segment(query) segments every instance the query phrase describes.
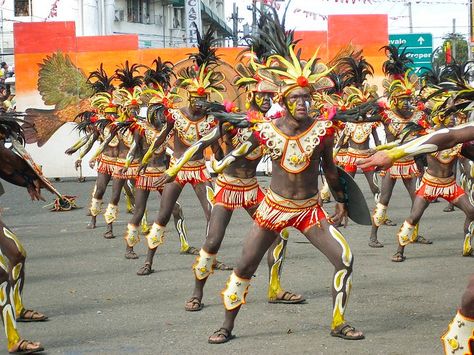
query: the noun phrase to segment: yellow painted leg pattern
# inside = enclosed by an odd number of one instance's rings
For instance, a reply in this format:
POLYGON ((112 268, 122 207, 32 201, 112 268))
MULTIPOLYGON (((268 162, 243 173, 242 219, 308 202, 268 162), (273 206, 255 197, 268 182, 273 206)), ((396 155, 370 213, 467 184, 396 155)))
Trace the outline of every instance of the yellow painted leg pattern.
POLYGON ((474 221, 470 223, 468 229, 468 233, 466 233, 463 244, 463 256, 469 256, 471 255, 473 251, 472 244, 472 236, 474 232, 474 221))
POLYGON ((353 255, 347 242, 341 233, 337 229, 332 226, 329 226, 329 233, 339 244, 342 248, 341 261, 345 267, 337 271, 334 276, 333 282, 333 286, 336 292, 333 309, 333 317, 331 327, 333 330, 345 323, 344 314, 352 287, 352 271, 353 255))
POLYGON ((270 274, 268 292, 268 300, 275 300, 278 294, 282 289, 280 280, 282 267, 286 252, 286 246, 288 241, 289 233, 285 228, 280 234, 280 241, 277 245, 273 251, 273 264, 270 268, 270 274))

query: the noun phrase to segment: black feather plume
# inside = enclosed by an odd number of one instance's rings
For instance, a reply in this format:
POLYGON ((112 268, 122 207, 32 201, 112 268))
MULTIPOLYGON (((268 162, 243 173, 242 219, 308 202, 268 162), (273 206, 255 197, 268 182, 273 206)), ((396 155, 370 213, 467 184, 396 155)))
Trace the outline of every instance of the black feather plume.
POLYGON ((161 57, 159 57, 153 61, 152 66, 155 66, 147 69, 144 74, 144 79, 145 84, 149 85, 153 83, 157 83, 166 90, 171 86, 170 82, 171 80, 171 76, 176 76, 173 72, 173 64, 169 61, 162 61, 161 57))
POLYGON ((400 52, 400 46, 389 45, 381 47, 381 49, 384 49, 387 56, 388 60, 383 63, 382 70, 386 76, 403 76, 409 68, 408 65, 413 64, 413 60, 407 56, 410 54, 406 52, 406 47, 400 52))
POLYGON ((136 86, 140 86, 143 81, 143 76, 139 74, 139 68, 144 66, 137 64, 132 64, 130 67, 128 60, 123 65, 115 71, 115 75, 121 82, 119 85, 120 88, 132 89, 136 86))
POLYGON ((115 74, 109 77, 106 72, 103 68, 103 63, 101 63, 99 68, 95 71, 91 72, 88 78, 88 82, 90 83, 94 93, 105 92, 109 92, 113 91, 114 87, 112 83, 115 78, 115 74))

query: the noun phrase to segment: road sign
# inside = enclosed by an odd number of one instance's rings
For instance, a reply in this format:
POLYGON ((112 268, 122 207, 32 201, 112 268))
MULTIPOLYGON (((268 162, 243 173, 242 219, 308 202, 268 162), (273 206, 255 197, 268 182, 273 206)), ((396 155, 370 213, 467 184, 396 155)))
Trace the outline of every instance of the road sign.
POLYGON ((433 49, 433 42, 431 33, 415 33, 411 34, 389 34, 389 43, 398 47, 399 45, 402 51, 405 47, 408 55, 413 61, 413 65, 410 66, 416 71, 419 72, 422 67, 431 68, 431 57, 433 49))

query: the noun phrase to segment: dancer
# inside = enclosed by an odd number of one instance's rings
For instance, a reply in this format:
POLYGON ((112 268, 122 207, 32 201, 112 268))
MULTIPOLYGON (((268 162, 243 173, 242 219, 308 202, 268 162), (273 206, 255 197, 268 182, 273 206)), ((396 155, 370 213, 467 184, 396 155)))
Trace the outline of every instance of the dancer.
MULTIPOLYGON (((153 74, 150 68, 145 74, 145 82, 155 88, 143 90, 143 96, 147 101, 148 106, 147 113, 147 122, 137 118, 135 125, 134 142, 128 154, 122 173, 126 172, 131 162, 135 160, 140 151, 146 152, 156 138, 166 126, 165 111, 173 107, 173 101, 177 96, 168 92, 170 85, 170 76, 172 72, 172 63, 163 61, 159 58, 153 62, 157 65, 153 74)), ((139 224, 146 212, 146 205, 151 191, 156 191, 161 195, 163 188, 156 183, 162 175, 166 168, 165 160, 167 140, 162 144, 149 159, 146 171, 137 178, 135 186, 135 207, 134 214, 127 226, 127 231, 125 235, 126 248, 125 259, 137 259, 138 257, 133 248, 139 241, 139 224)), ((197 252, 196 248, 190 246, 187 240, 184 216, 180 205, 176 202, 172 213, 174 218, 175 226, 179 236, 181 246, 180 253, 194 254, 197 252)))
MULTIPOLYGON (((0 219, 0 314, 4 327, 7 339, 7 345, 9 353, 32 353, 44 350, 40 343, 26 340, 20 337, 17 327, 16 322, 44 321, 48 318, 42 313, 24 307, 22 293, 25 280, 25 267, 26 251, 16 235, 0 219)), ((54 193, 46 183, 40 178, 38 174, 16 150, 15 145, 10 149, 5 147, 6 140, 22 146, 24 140, 23 133, 21 128, 13 116, 2 115, 0 122, 0 177, 6 181, 26 188, 32 200, 44 200, 39 189, 45 188, 54 193)))
MULTIPOLYGON (((416 95, 417 77, 410 74, 409 70, 406 66, 408 60, 404 53, 399 53, 396 47, 387 45, 386 50, 391 58, 384 63, 384 72, 389 75, 390 81, 385 79, 384 84, 387 91, 389 108, 384 109, 381 113, 385 128, 386 138, 389 143, 401 138, 401 134, 408 124, 417 123, 427 119, 424 111, 416 106, 416 95)), ((383 247, 382 243, 378 241, 378 229, 384 222, 386 218, 386 213, 396 181, 401 179, 413 203, 415 195, 417 177, 420 177, 420 172, 414 159, 409 158, 395 163, 394 166, 383 174, 380 197, 373 214, 373 224, 370 236, 369 245, 373 247, 383 247)), ((431 244, 432 242, 418 234, 418 226, 415 226, 414 242, 425 244, 431 244)))
MULTIPOLYGON (((451 148, 460 143, 464 143, 461 149, 461 153, 472 161, 474 158, 474 146, 470 141, 474 140, 474 123, 470 122, 450 129, 442 129, 416 139, 398 147, 395 147, 389 150, 382 150, 369 157, 359 161, 359 166, 364 167, 369 167, 371 166, 382 169, 387 169, 398 159, 425 153, 432 153, 451 148)), ((454 354, 457 350, 461 350, 465 353, 472 353, 474 349, 474 274, 472 274, 469 281, 468 286, 462 297, 461 307, 441 338, 446 355, 454 354)), ((471 97, 474 98, 474 90, 471 88, 471 97)))
MULTIPOLYGON (((348 219, 345 205, 347 198, 339 182, 337 170, 333 160, 333 145, 332 122, 328 120, 316 120, 310 117, 311 93, 318 88, 328 87, 332 84, 326 77, 329 71, 321 62, 316 65, 316 53, 303 67, 291 44, 284 54, 288 55, 284 58, 277 54, 269 58, 278 62, 278 66, 267 69, 281 76, 281 98, 280 103, 285 109, 284 116, 276 120, 257 123, 255 127, 255 134, 224 160, 233 161, 236 157, 248 154, 262 143, 268 148, 273 162, 271 184, 263 202, 258 207, 252 229, 245 239, 242 256, 222 293, 225 309, 226 307, 224 324, 208 339, 209 343, 225 343, 233 338, 232 332, 235 319, 245 299, 251 278, 264 254, 285 227, 293 226, 302 232, 313 245, 324 253, 335 268, 334 280, 332 284, 333 302, 333 317, 330 335, 347 339, 363 339, 364 335, 346 323, 344 315, 352 283, 353 257, 348 244, 340 232, 330 223, 329 219, 318 203, 318 175, 320 162, 329 184, 335 193, 336 205, 336 213, 331 219, 337 224, 343 219, 348 219)), ((274 30, 271 26, 279 22, 269 22, 268 34, 274 30)))
MULTIPOLYGON (((434 199, 441 197, 462 210, 466 214, 466 219, 464 225, 464 239, 462 256, 470 256, 472 252, 472 248, 471 241, 474 230, 474 206, 470 203, 468 198, 463 189, 457 184, 453 169, 454 169, 461 149, 461 143, 453 147, 427 155, 427 169, 423 175, 420 187, 417 189, 416 194, 409 217, 405 220, 397 235, 399 244, 397 251, 391 260, 398 262, 404 261, 406 258, 404 254, 405 246, 412 242, 415 225, 419 222, 425 210, 434 199)), ((444 118, 439 116, 432 119, 435 124, 435 131, 447 127, 452 127, 456 124, 454 114, 444 118)))
MULTIPOLYGON (((202 38, 198 33, 198 53, 191 55, 194 63, 191 67, 183 69, 178 75, 178 81, 177 85, 188 93, 189 106, 179 109, 169 109, 167 115, 167 125, 157 138, 144 157, 143 161, 145 165, 154 150, 158 149, 165 141, 168 135, 172 133, 174 150, 171 160, 171 167, 182 156, 186 149, 211 131, 217 125, 214 117, 207 115, 204 109, 198 100, 209 98, 210 93, 218 93, 224 89, 222 83, 225 79, 222 73, 216 71, 218 60, 216 49, 211 46, 216 42, 213 38, 214 29, 211 27, 202 38)), ((147 237, 148 251, 145 263, 138 271, 137 275, 148 275, 153 272, 152 265, 154 256, 158 246, 164 242, 165 228, 170 218, 176 202, 186 184, 191 184, 201 204, 208 223, 212 207, 209 196, 213 195, 211 177, 206 167, 203 154, 198 154, 181 169, 174 182, 164 185, 159 212, 147 237)), ((215 149, 219 149, 218 145, 214 145, 215 149)))

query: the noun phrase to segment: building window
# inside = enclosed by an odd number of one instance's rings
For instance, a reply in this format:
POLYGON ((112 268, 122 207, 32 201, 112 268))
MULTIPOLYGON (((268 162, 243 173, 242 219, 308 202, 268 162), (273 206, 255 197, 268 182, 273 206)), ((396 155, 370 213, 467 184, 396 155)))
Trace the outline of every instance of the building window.
POLYGON ((15 0, 14 3, 14 16, 18 17, 23 16, 30 16, 30 0, 15 0))
POLYGON ((128 22, 141 23, 149 24, 154 22, 150 15, 150 0, 127 0, 127 18, 128 22))

